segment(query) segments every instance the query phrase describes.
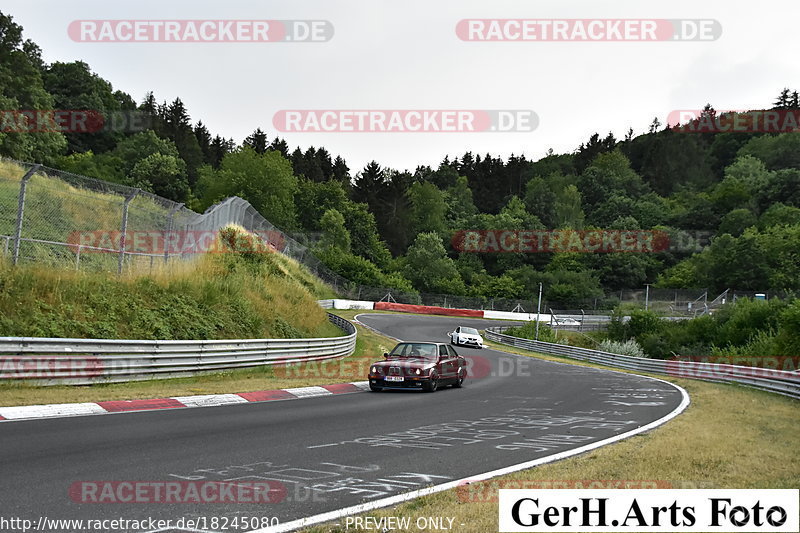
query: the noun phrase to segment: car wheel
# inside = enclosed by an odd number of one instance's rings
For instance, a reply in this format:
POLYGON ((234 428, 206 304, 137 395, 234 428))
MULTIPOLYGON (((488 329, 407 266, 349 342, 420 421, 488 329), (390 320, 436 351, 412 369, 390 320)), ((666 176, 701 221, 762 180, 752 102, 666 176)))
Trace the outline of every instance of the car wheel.
POLYGON ((370 384, 370 390, 373 392, 381 392, 383 388, 370 384))
POLYGON ((438 388, 438 374, 432 374, 430 380, 422 385, 425 392, 435 392, 438 388))
POLYGON ((460 371, 459 369, 458 374, 456 381, 453 385, 454 388, 460 388, 463 386, 464 380, 464 375, 461 369, 460 371))

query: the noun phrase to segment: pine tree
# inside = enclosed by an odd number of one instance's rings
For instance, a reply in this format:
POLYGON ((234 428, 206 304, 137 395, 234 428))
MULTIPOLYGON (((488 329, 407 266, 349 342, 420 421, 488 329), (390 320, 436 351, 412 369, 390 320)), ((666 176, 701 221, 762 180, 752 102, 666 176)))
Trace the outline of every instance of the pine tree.
POLYGON ((340 182, 344 184, 349 188, 351 184, 350 179, 349 169, 345 161, 341 156, 337 156, 333 164, 333 172, 332 170, 333 179, 340 182))
POLYGON ((276 137, 271 144, 269 148, 271 150, 280 152, 284 158, 289 159, 289 149, 288 145, 284 139, 276 137))
POLYGON ((198 121, 194 128, 194 134, 203 155, 203 162, 207 164, 211 164, 213 160, 212 155, 212 142, 213 140, 209 131, 201 121, 198 121))
POLYGON ((244 140, 243 144, 252 148, 256 153, 260 154, 264 154, 267 150, 268 146, 268 141, 267 136, 259 127, 255 131, 244 140))
POLYGON ((790 108, 791 100, 790 91, 788 88, 784 88, 776 100, 773 105, 773 109, 786 109, 790 108))

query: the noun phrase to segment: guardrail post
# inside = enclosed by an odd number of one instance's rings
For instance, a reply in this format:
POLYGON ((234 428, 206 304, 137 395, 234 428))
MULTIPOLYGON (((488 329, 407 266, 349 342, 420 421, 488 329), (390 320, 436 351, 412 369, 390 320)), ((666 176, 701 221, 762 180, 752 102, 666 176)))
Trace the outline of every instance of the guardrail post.
POLYGON ((18 198, 18 206, 14 240, 15 239, 12 262, 15 266, 18 261, 20 247, 23 222, 26 192, 28 182, 31 178, 41 167, 41 165, 36 164, 26 172, 22 178, 18 198))
POLYGON ((80 264, 80 259, 82 247, 83 246, 79 244, 77 249, 76 256, 76 262, 75 267, 76 271, 79 270, 80 264))
POLYGON ((139 189, 135 189, 131 194, 126 197, 123 206, 120 243, 120 250, 118 260, 118 269, 117 274, 121 275, 123 267, 126 245, 126 234, 128 222, 129 203, 135 198, 139 191, 139 189))

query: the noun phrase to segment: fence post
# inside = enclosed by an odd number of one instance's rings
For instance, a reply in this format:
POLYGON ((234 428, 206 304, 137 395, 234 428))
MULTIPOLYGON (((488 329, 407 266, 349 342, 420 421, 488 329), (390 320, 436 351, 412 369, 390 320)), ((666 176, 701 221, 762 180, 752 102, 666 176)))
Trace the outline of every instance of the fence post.
POLYGON ((174 214, 185 205, 181 203, 174 206, 170 211, 168 215, 166 231, 164 237, 164 263, 167 264, 169 259, 168 237, 173 230, 174 220, 174 214))
POLYGON ((75 266, 77 272, 78 271, 80 267, 80 259, 81 255, 82 245, 79 244, 77 249, 76 256, 76 262, 75 266))
POLYGON ((15 240, 12 262, 15 266, 18 261, 24 213, 25 200, 27 184, 30 179, 41 167, 41 165, 36 164, 26 172, 24 176, 22 177, 18 199, 18 207, 15 231, 15 240))
POLYGON ((121 227, 120 248, 118 260, 118 269, 117 274, 121 275, 123 268, 124 258, 126 247, 126 234, 128 222, 129 203, 135 198, 139 191, 139 189, 134 189, 132 193, 126 197, 123 206, 122 222, 121 227))

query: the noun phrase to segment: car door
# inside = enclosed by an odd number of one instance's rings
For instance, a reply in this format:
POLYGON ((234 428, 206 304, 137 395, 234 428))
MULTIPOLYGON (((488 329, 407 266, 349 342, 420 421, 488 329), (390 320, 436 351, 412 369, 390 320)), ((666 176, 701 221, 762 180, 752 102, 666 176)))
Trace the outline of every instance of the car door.
POLYGON ((452 346, 448 346, 448 350, 452 359, 452 364, 456 378, 458 375, 460 369, 463 376, 466 377, 466 360, 458 355, 458 354, 452 346))
POLYGON ((438 346, 439 360, 441 369, 440 374, 441 378, 449 380, 455 378, 456 369, 454 365, 454 361, 448 350, 448 346, 443 344, 438 346))

